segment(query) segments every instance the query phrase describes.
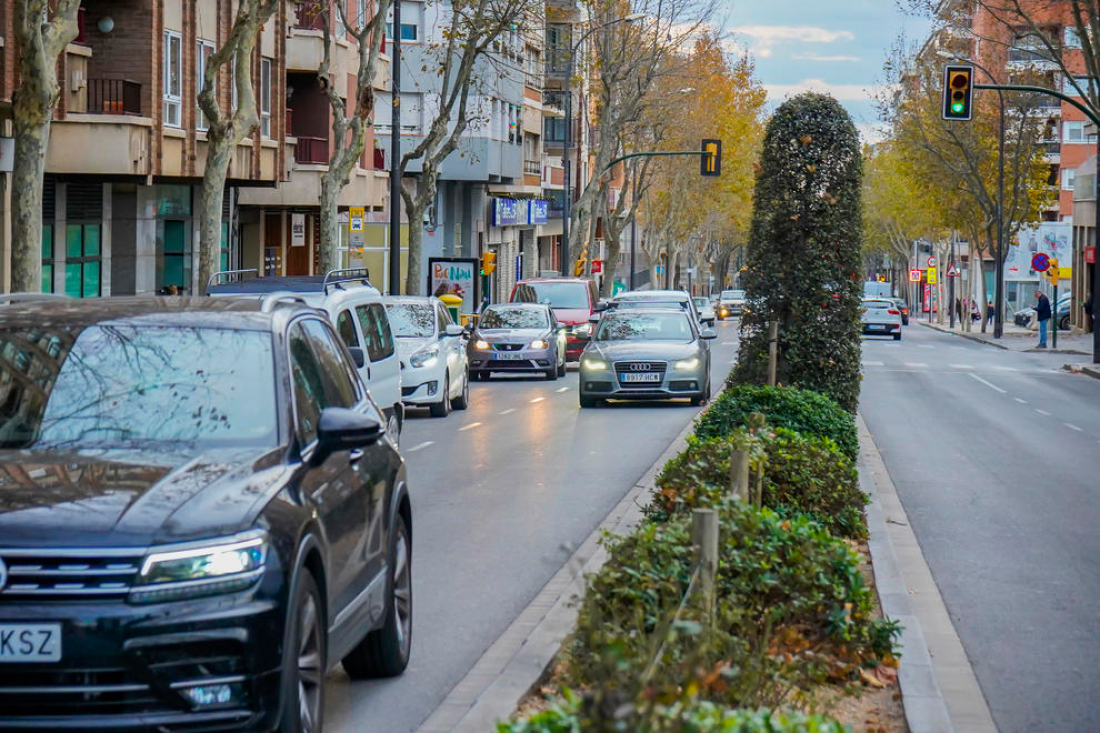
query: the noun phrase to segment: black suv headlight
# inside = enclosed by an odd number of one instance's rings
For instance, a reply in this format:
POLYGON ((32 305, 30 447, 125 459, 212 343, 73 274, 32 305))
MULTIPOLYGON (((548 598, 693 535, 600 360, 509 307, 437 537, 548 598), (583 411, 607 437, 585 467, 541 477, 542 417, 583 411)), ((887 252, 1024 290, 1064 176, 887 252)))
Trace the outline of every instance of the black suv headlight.
POLYGON ((234 592, 247 588, 259 579, 263 572, 269 547, 268 534, 261 530, 253 530, 235 536, 191 543, 151 548, 144 558, 142 566, 129 595, 130 602, 139 603, 161 602, 234 592))

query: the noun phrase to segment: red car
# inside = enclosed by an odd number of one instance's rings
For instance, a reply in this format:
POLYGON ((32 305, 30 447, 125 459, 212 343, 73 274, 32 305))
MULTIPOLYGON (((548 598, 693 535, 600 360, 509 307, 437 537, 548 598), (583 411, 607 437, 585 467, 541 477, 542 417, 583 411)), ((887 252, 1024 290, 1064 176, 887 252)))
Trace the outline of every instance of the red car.
POLYGON ((595 281, 581 278, 547 278, 520 281, 515 284, 510 296, 510 302, 542 303, 550 306, 554 313, 557 321, 569 327, 567 334, 566 361, 577 362, 587 342, 579 339, 576 332, 590 329, 589 319, 600 300, 595 281))

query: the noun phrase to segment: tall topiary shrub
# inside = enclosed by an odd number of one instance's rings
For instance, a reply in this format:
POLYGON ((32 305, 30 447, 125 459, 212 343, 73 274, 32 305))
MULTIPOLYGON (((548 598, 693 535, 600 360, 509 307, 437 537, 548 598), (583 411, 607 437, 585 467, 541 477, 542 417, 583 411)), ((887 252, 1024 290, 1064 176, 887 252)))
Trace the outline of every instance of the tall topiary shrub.
POLYGON ((860 377, 861 209, 861 155, 857 131, 845 110, 832 97, 806 92, 780 105, 768 125, 755 187, 753 214, 743 283, 750 306, 743 316, 739 363, 730 378, 735 382, 764 383, 768 362, 767 322, 779 321, 778 383, 820 391, 849 411, 857 409, 860 377))

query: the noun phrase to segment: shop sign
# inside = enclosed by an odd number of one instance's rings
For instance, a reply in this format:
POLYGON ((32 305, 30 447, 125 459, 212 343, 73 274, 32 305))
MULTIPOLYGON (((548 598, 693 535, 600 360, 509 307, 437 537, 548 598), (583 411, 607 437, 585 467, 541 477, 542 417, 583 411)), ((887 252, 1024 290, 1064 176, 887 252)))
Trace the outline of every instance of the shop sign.
POLYGON ((549 201, 545 199, 532 199, 528 202, 529 206, 529 224, 544 224, 548 222, 549 205, 549 201))
MULTIPOLYGON (((507 198, 492 198, 492 226, 497 227, 526 223, 526 221, 520 221, 521 217, 520 212, 519 200, 507 198)), ((526 207, 523 207, 524 219, 526 218, 526 207)))
POLYGON ((364 232, 364 225, 365 211, 364 207, 350 207, 349 214, 349 231, 354 232, 364 232))
POLYGON ((305 246, 306 240, 305 241, 306 218, 305 213, 291 213, 291 246, 305 246))

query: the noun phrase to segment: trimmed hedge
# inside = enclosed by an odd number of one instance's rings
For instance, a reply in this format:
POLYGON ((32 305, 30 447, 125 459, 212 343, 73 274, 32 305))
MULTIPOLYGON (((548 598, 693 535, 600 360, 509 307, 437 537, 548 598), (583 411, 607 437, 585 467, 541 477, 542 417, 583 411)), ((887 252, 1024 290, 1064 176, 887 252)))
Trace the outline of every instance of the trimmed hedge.
POLYGON ((831 439, 849 459, 855 462, 858 454, 858 437, 853 416, 821 393, 789 387, 775 387, 748 385, 735 385, 725 390, 700 417, 696 422, 695 435, 703 439, 727 436, 738 428, 746 426, 750 415, 762 412, 770 426, 786 428, 801 433, 806 437, 819 436, 831 439))
POLYGON ((708 440, 691 439, 687 449, 668 462, 657 479, 651 507, 660 516, 699 507, 712 506, 729 493, 730 456, 734 449, 745 449, 751 445, 765 458, 762 504, 783 516, 804 513, 819 522, 836 536, 860 539, 867 536, 862 510, 869 498, 858 488, 858 475, 850 460, 840 452, 835 442, 826 437, 809 437, 785 428, 778 428, 760 435, 755 441, 742 430, 727 437, 708 440))
MULTIPOLYGON (((775 711, 764 708, 756 710, 732 710, 709 702, 692 700, 688 702, 654 706, 649 710, 635 711, 629 720, 623 721, 629 728, 619 726, 623 730, 638 730, 655 733, 844 733, 846 728, 834 719, 820 714, 807 715, 799 712, 775 711)), ((511 722, 498 724, 497 733, 581 733, 584 729, 583 725, 582 700, 566 689, 562 699, 554 702, 551 707, 534 715, 511 722)))
MULTIPOLYGON (((861 666, 875 666, 895 649, 896 622, 872 619, 873 597, 859 570, 859 555, 804 515, 784 519, 770 510, 754 511, 737 500, 718 502, 720 539, 715 630, 707 634, 704 624, 686 622, 675 629, 652 685, 660 689, 682 686, 701 670, 724 670, 699 686, 701 696, 735 707, 775 704, 792 688, 808 689, 829 679, 850 679, 861 666)), ((567 682, 580 686, 598 686, 604 695, 632 698, 640 692, 640 677, 665 635, 691 579, 693 564, 690 536, 691 515, 677 513, 664 522, 647 523, 625 538, 608 540, 609 560, 590 580, 568 657, 567 682)))

